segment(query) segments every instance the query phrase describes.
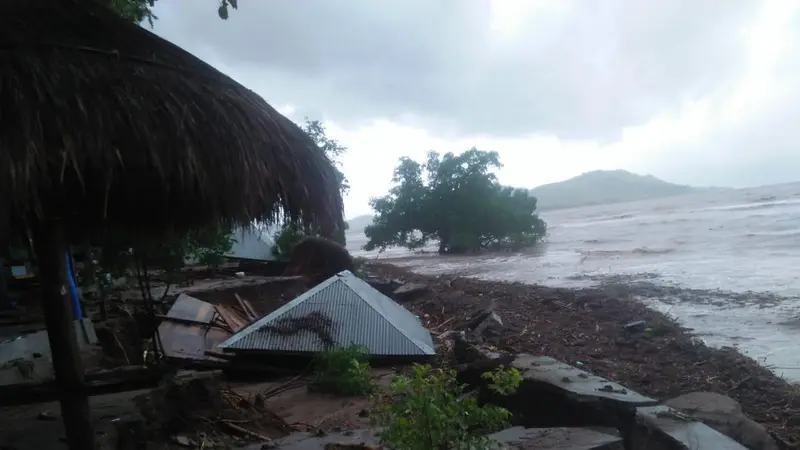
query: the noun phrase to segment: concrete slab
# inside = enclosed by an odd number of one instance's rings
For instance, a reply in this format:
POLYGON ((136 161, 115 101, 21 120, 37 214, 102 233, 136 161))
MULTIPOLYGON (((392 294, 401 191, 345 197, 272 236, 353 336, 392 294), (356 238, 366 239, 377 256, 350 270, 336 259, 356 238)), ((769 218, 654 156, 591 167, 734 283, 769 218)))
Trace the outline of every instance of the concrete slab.
MULTIPOLYGON (((505 449, 526 450, 542 449, 555 450, 623 450, 622 439, 591 430, 576 428, 535 428, 513 427, 489 436, 500 443, 505 449)), ((276 450, 326 450, 326 445, 339 444, 344 448, 360 448, 379 448, 379 440, 374 429, 360 429, 318 436, 308 433, 296 433, 275 442, 276 450)), ((260 448, 260 443, 246 448, 254 450, 260 448)))
MULTIPOLYGON (((42 330, 37 332, 24 335, 0 343, 0 385, 6 385, 34 381, 41 381, 53 379, 52 361, 47 331, 42 330)), ((81 351, 89 350, 91 346, 97 344, 98 340, 91 319, 87 318, 73 322, 81 351)))
POLYGON ((633 448, 645 448, 655 450, 747 450, 742 445, 702 423, 694 421, 690 417, 665 406, 638 407, 636 413, 636 420, 637 426, 632 436, 633 448))
MULTIPOLYGON (((327 444, 341 444, 345 446, 355 446, 361 444, 367 446, 376 446, 380 443, 375 430, 371 429, 360 429, 329 434, 322 436, 316 436, 306 432, 300 433, 296 433, 275 442, 276 446, 276 450, 325 450, 327 444)), ((260 443, 249 447, 245 447, 249 450, 256 450, 262 448, 260 443)))
POLYGON ((658 404, 657 400, 639 394, 623 386, 556 360, 549 357, 526 355, 519 355, 511 365, 521 371, 524 379, 547 384, 564 391, 569 394, 589 400, 604 400, 631 406, 650 406, 658 404))
POLYGON ((553 450, 623 450, 623 442, 621 438, 582 428, 534 428, 514 427, 493 434, 489 437, 500 443, 506 449, 525 450, 544 449, 553 450))

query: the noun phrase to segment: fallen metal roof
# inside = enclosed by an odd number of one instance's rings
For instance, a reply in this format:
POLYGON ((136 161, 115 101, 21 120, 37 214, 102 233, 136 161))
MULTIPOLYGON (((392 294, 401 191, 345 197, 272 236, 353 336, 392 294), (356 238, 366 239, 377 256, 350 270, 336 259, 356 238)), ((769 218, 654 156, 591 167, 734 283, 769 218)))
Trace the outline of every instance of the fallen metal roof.
POLYGON ((316 353, 332 346, 360 345, 365 347, 371 356, 419 356, 435 354, 434 345, 429 331, 425 329, 415 315, 348 271, 343 271, 325 281, 268 315, 250 325, 218 346, 222 349, 240 351, 248 350, 299 353, 316 353))

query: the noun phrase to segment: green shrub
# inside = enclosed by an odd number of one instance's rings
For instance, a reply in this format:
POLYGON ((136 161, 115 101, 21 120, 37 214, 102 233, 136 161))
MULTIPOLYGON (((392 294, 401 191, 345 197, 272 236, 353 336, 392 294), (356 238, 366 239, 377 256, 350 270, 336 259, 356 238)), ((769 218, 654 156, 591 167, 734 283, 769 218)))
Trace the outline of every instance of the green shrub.
POLYGON ((314 363, 314 367, 318 377, 312 385, 313 389, 317 391, 349 396, 361 395, 371 393, 374 388, 370 366, 366 361, 365 349, 361 346, 354 345, 347 347, 327 350, 316 355, 314 363))
MULTIPOLYGON (((511 414, 508 410, 494 405, 479 405, 475 392, 465 392, 466 386, 457 382, 455 371, 447 371, 424 365, 414 365, 410 376, 399 376, 394 379, 387 394, 374 397, 375 409, 374 424, 385 428, 381 433, 381 440, 396 450, 437 450, 441 449, 480 450, 495 448, 498 444, 485 436, 506 427, 511 414)), ((521 374, 515 369, 500 368, 482 375, 490 381, 489 388, 504 396, 516 390, 522 379, 521 374)))

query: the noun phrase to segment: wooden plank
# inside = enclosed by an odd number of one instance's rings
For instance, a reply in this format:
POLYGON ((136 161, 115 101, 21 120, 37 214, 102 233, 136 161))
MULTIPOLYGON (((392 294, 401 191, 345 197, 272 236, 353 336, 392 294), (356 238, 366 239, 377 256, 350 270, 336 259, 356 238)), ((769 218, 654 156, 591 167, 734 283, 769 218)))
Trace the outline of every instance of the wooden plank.
POLYGON ((247 317, 251 322, 257 320, 258 318, 255 312, 249 304, 244 300, 242 298, 238 293, 235 293, 236 300, 244 312, 247 317))
POLYGON ((216 308, 217 311, 224 321, 229 325, 231 329, 234 333, 246 327, 250 322, 243 318, 234 310, 230 307, 223 305, 217 305, 216 308))
POLYGON ((166 317, 191 320, 208 324, 212 321, 215 313, 213 305, 182 293, 178 297, 168 312, 166 317))

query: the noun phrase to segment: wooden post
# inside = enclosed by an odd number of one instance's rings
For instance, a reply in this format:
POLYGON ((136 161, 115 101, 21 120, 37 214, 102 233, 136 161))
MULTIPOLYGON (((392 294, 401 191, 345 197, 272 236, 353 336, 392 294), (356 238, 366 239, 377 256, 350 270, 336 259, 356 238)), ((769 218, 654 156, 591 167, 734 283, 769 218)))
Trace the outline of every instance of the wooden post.
POLYGON ((66 275, 65 255, 67 247, 59 221, 43 221, 32 228, 32 236, 41 282, 43 311, 48 333, 56 384, 58 391, 67 443, 70 450, 94 450, 95 446, 93 429, 90 418, 89 402, 84 380, 84 369, 74 325, 74 320, 66 275))
POLYGON ((7 307, 11 307, 11 300, 9 294, 8 285, 8 281, 9 275, 7 270, 5 266, 5 258, 0 257, 0 308, 7 307))

